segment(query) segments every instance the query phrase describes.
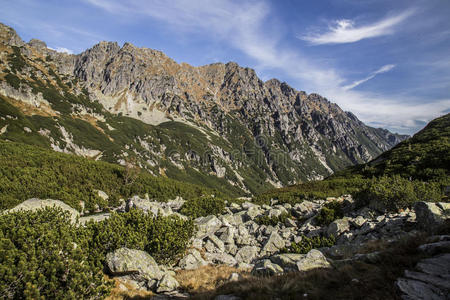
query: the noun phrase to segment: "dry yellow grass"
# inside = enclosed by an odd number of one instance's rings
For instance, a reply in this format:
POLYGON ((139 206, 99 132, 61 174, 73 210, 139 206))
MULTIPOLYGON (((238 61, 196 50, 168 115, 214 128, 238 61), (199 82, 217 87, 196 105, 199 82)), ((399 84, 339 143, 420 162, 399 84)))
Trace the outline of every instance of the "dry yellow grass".
POLYGON ((182 289, 190 294, 195 294, 208 292, 214 290, 228 281, 232 273, 236 273, 240 274, 243 279, 249 276, 247 272, 231 267, 225 265, 213 266, 207 265, 194 270, 182 270, 177 272, 176 277, 177 281, 179 282, 182 289))
POLYGON ((121 282, 113 277, 114 283, 114 287, 111 291, 111 294, 105 299, 108 300, 113 300, 136 299, 149 299, 156 294, 149 291, 137 290, 132 286, 132 285, 121 282), (126 289, 125 291, 123 288, 124 286, 126 289))

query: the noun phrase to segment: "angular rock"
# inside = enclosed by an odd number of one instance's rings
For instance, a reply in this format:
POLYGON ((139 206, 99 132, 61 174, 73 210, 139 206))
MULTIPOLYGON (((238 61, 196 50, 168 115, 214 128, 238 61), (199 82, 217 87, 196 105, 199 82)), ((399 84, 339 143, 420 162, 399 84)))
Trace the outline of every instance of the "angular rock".
POLYGON ((331 266, 330 264, 325 257, 321 252, 315 249, 313 249, 307 253, 305 257, 297 261, 297 267, 298 271, 306 271, 317 268, 330 268, 331 266))
POLYGON ((262 250, 268 253, 272 253, 277 251, 285 247, 285 241, 281 237, 275 230, 269 237, 264 245, 263 249, 262 250))
POLYGON ((177 280, 172 276, 168 274, 164 274, 160 281, 157 283, 157 287, 156 292, 158 293, 171 292, 175 290, 179 287, 179 284, 177 280))
POLYGON ((328 226, 327 233, 329 236, 333 235, 331 236, 337 237, 343 233, 348 231, 350 230, 350 226, 349 222, 347 218, 342 218, 344 219, 339 219, 334 221, 328 226))
POLYGON ((444 223, 446 219, 450 218, 450 211, 442 209, 447 206, 429 202, 418 202, 414 204, 414 208, 416 215, 416 220, 419 226, 424 229, 432 231, 436 229, 444 223))
POLYGON ((181 269, 190 270, 199 268, 199 267, 207 265, 207 263, 202 257, 200 253, 200 252, 195 249, 190 249, 189 252, 191 252, 184 257, 183 257, 178 264, 178 265, 181 269))
POLYGON ((283 273, 283 268, 276 264, 272 262, 268 259, 263 259, 265 260, 258 261, 255 265, 252 271, 252 274, 257 275, 274 275, 283 273))
POLYGON ((197 236, 213 234, 214 233, 222 226, 222 222, 215 216, 213 215, 212 215, 204 217, 200 217, 194 220, 195 225, 196 225, 198 230, 197 232, 197 236))
POLYGON ((240 248, 237 253, 236 252, 235 258, 238 263, 244 262, 245 263, 250 263, 257 257, 259 250, 259 248, 255 246, 245 246, 241 248, 240 248))

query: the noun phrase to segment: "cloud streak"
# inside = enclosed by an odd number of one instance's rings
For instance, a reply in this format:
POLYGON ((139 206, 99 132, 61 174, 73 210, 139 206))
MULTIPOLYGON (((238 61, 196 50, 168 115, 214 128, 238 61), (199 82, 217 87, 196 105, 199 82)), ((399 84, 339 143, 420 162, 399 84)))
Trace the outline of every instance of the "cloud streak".
POLYGON ((335 44, 352 43, 365 39, 388 35, 394 33, 394 27, 413 15, 414 11, 413 10, 409 10, 402 13, 384 19, 375 23, 357 27, 354 21, 346 19, 336 20, 328 29, 328 31, 320 34, 311 34, 304 36, 300 36, 299 38, 308 42, 313 45, 335 44))
POLYGON ((355 88, 355 87, 372 79, 378 75, 383 73, 388 72, 394 68, 396 66, 393 64, 389 64, 383 66, 377 70, 373 72, 368 76, 360 80, 356 81, 355 80, 352 84, 344 86, 343 87, 344 90, 349 90, 355 88))

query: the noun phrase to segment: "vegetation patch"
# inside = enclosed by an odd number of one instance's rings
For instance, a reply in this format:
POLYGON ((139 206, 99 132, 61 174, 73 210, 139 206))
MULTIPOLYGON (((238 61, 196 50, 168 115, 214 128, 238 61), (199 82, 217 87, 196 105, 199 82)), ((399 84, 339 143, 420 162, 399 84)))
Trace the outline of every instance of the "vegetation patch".
POLYGON ((342 204, 340 202, 336 201, 332 201, 324 205, 317 215, 315 219, 316 223, 321 226, 328 225, 335 220, 343 218, 342 204))
POLYGON ((153 199, 164 201, 180 196, 186 199, 196 198, 202 195, 213 194, 212 190, 198 186, 160 177, 155 177, 145 171, 138 171, 134 176, 133 180, 130 180, 130 169, 109 163, 91 160, 77 156, 60 153, 37 147, 16 143, 0 141, 0 199, 0 209, 10 208, 30 198, 53 199, 61 200, 76 209, 81 210, 80 201, 84 201, 86 209, 92 211, 97 205, 102 209, 117 206, 120 198, 130 197, 134 195, 139 195, 143 197, 146 193, 153 199), (104 190, 110 198, 106 201, 97 196, 94 190, 104 190))
POLYGON ((306 236, 302 235, 301 237, 301 241, 297 243, 293 242, 291 243, 290 247, 282 249, 281 252, 286 253, 291 253, 306 254, 313 249, 325 247, 330 247, 336 244, 336 240, 334 236, 327 237, 323 236, 318 236, 310 238, 306 236))
POLYGON ((223 213, 226 205, 225 200, 220 197, 204 196, 202 197, 194 198, 186 202, 183 206, 180 212, 185 215, 189 216, 193 218, 197 218, 203 216, 214 215, 218 215, 223 213))

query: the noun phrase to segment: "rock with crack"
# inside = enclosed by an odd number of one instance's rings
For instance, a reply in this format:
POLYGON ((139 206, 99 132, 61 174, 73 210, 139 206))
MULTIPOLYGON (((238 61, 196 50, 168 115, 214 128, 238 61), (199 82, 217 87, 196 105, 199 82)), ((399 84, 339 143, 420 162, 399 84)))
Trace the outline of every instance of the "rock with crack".
POLYGON ((139 288, 149 290, 154 290, 164 275, 155 260, 147 252, 139 250, 125 248, 121 248, 106 254, 106 266, 109 273, 114 276, 119 278, 120 280, 131 281, 135 282, 139 288))

